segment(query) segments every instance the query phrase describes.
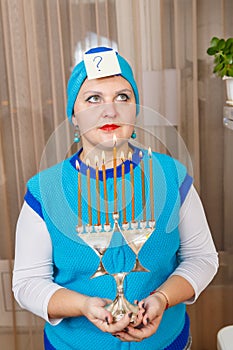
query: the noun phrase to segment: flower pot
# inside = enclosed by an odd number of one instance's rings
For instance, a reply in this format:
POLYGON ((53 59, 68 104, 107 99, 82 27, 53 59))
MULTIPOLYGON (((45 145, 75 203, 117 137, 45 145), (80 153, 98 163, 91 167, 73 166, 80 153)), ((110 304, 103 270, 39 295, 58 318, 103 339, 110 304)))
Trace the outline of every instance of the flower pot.
POLYGON ((233 104, 233 77, 224 76, 223 79, 224 80, 226 80, 226 89, 227 99, 226 103, 232 106, 233 104))

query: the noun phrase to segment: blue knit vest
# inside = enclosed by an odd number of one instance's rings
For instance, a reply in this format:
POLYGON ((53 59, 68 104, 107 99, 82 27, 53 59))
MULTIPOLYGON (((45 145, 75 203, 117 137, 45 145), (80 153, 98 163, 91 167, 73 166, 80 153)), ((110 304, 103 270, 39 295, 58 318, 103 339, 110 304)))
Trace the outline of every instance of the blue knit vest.
MULTIPOLYGON (((56 165, 39 173, 28 181, 28 190, 25 196, 26 201, 44 220, 51 237, 53 248, 54 282, 67 288, 88 295, 114 299, 116 292, 116 285, 112 276, 106 275, 90 280, 90 276, 97 270, 99 259, 95 252, 81 240, 75 231, 78 213, 77 195, 78 191, 78 175, 74 165, 78 155, 76 155, 56 165)), ((145 298, 165 281, 175 269, 179 263, 177 256, 180 242, 178 226, 179 222, 179 211, 192 183, 192 178, 188 175, 185 167, 176 160, 166 155, 153 153, 154 210, 156 222, 156 228, 139 253, 139 260, 150 272, 136 272, 127 274, 124 285, 126 298, 131 302, 145 298)), ((45 327, 46 337, 51 345, 51 349, 62 350, 92 350, 107 348, 112 350, 125 349, 143 349, 148 350, 177 349, 182 350, 187 342, 188 332, 184 304, 179 304, 165 311, 157 332, 149 338, 139 342, 123 342, 107 333, 102 332, 84 317, 65 318, 59 325, 53 326, 47 323, 45 327)), ((123 236, 116 237, 119 244, 110 245, 103 258, 104 266, 109 273, 113 273, 132 270, 135 262, 135 255, 126 243, 123 236)), ((136 148, 133 156, 134 168, 135 198, 135 219, 143 219, 141 181, 141 168, 139 162, 138 150, 136 148)), ((86 166, 81 162, 82 182, 82 217, 83 223, 88 223, 87 188, 86 166)), ((129 161, 125 161, 125 170, 126 202, 127 221, 131 221, 131 187, 129 167, 129 161)), ((107 169, 107 184, 110 222, 113 223, 111 214, 114 210, 113 184, 113 169, 107 169)), ((146 216, 150 219, 150 197, 148 156, 144 151, 146 202, 146 216)), ((97 224, 95 169, 91 169, 91 182, 92 220, 93 224, 97 224)), ((122 166, 117 166, 118 201, 117 205, 120 216, 119 222, 122 223, 122 191, 121 174, 122 166)), ((102 172, 99 170, 100 185, 101 223, 105 224, 104 202, 102 172)))

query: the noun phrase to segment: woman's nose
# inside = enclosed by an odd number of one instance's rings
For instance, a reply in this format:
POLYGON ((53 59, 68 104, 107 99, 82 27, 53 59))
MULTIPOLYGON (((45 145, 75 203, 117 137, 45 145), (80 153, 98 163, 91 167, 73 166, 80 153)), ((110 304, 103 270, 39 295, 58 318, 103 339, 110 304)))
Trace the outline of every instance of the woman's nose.
POLYGON ((108 103, 103 106, 103 114, 102 112, 103 117, 112 117, 110 118, 116 117, 117 113, 117 111, 115 103, 108 103))

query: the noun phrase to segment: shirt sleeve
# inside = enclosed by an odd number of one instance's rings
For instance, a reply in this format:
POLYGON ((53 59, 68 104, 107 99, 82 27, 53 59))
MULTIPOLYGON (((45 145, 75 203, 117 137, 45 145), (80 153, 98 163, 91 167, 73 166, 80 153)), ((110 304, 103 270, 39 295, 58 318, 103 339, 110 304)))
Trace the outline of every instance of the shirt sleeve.
POLYGON ((56 291, 63 287, 53 282, 52 244, 48 230, 44 221, 26 202, 24 202, 17 224, 16 231, 15 260, 13 274, 13 290, 15 298, 21 307, 28 310, 44 319, 52 325, 56 325, 62 321, 62 319, 49 319, 48 314, 48 304, 51 297, 56 291))
POLYGON ((195 293, 194 297, 186 302, 186 304, 190 304, 194 303, 200 294, 212 280, 218 269, 218 256, 210 231, 202 204, 200 199, 193 185, 192 185, 180 210, 180 221, 179 225, 180 239, 180 247, 178 252, 179 264, 178 266, 172 274, 181 276, 187 280, 191 284, 194 289, 195 293))

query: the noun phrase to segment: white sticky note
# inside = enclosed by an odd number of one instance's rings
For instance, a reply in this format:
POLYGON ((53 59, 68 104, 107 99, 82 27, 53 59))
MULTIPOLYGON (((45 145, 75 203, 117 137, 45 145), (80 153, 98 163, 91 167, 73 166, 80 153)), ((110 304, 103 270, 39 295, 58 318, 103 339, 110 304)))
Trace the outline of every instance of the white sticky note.
POLYGON ((109 51, 104 51, 93 53, 86 53, 84 56, 84 62, 87 73, 88 79, 93 79, 105 77, 115 75, 117 74, 121 74, 121 71, 119 63, 116 54, 117 53, 113 50, 109 51))

